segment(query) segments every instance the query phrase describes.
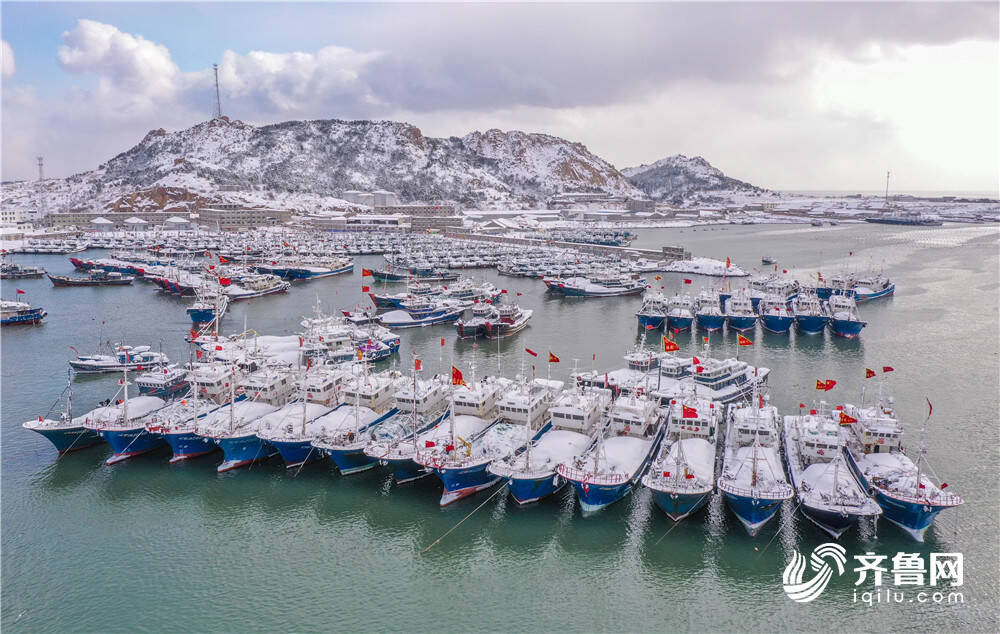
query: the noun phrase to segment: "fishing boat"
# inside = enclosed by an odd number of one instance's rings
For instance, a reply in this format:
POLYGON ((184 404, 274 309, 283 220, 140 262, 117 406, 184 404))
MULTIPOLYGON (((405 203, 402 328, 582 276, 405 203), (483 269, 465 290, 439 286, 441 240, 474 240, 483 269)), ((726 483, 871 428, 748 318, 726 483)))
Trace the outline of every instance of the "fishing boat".
POLYGON ((354 271, 354 262, 348 258, 305 258, 292 262, 287 269, 286 276, 293 280, 305 280, 318 279, 348 273, 354 271))
POLYGON ((239 301, 273 294, 286 292, 290 288, 290 284, 274 275, 266 274, 249 274, 241 277, 237 283, 230 282, 224 285, 222 292, 232 301, 239 301))
POLYGON ((233 396, 230 402, 197 420, 195 434, 218 446, 223 452, 224 458, 222 463, 217 466, 217 472, 221 473, 249 465, 268 458, 275 453, 274 449, 256 436, 258 422, 261 418, 278 410, 278 406, 270 403, 247 398, 240 400, 233 396))
POLYGON ((165 441, 162 436, 147 432, 145 423, 148 418, 166 405, 166 401, 158 397, 148 396, 140 396, 130 399, 128 391, 129 384, 127 369, 120 380, 122 398, 105 406, 95 409, 83 422, 84 427, 98 433, 111 447, 113 454, 105 463, 111 465, 129 458, 147 453, 164 445, 165 441))
POLYGON ((837 413, 838 421, 855 420, 845 426, 848 431, 845 454, 849 464, 863 487, 874 493, 875 499, 882 508, 884 517, 898 526, 916 540, 922 542, 925 534, 940 512, 964 504, 963 498, 943 491, 949 485, 932 480, 927 462, 923 427, 916 462, 905 454, 901 445, 903 428, 895 412, 892 397, 866 408, 845 404, 842 414, 849 418, 843 419, 837 413))
POLYGON ((47 274, 54 287, 72 287, 95 286, 120 286, 131 285, 134 280, 134 276, 124 275, 116 271, 92 270, 87 277, 83 278, 47 274))
POLYGON ((443 309, 438 312, 422 317, 415 317, 405 310, 395 310, 387 312, 378 317, 379 323, 388 328, 406 328, 427 326, 453 322, 459 319, 463 312, 463 308, 452 308, 450 309, 443 309))
POLYGON ((848 338, 857 338, 867 323, 861 319, 854 297, 840 294, 832 294, 827 303, 830 316, 830 325, 832 332, 836 335, 848 338))
POLYGON ((13 262, 6 262, 0 263, 0 280, 13 279, 24 279, 39 278, 46 275, 46 271, 41 267, 21 265, 13 262))
POLYGON ((427 297, 437 295, 441 293, 443 289, 436 287, 424 282, 413 281, 409 281, 405 292, 390 294, 382 294, 371 292, 368 294, 377 309, 398 309, 402 308, 402 302, 409 301, 421 297, 427 297))
POLYGON ((403 282, 412 280, 422 282, 441 282, 457 280, 460 274, 451 272, 446 270, 434 268, 423 268, 415 267, 395 269, 391 268, 372 271, 372 276, 376 281, 387 282, 403 282))
POLYGON ((714 331, 721 330, 726 320, 726 317, 721 308, 721 304, 718 290, 713 289, 702 289, 695 301, 695 317, 698 327, 710 332, 714 331))
POLYGON ((328 406, 303 400, 299 400, 289 403, 277 410, 258 419, 256 426, 256 434, 259 439, 277 451, 287 468, 297 468, 326 456, 318 450, 312 445, 312 441, 327 432, 328 428, 318 420, 335 409, 328 406))
POLYGON ((784 334, 789 332, 795 320, 794 315, 784 296, 779 294, 768 293, 761 298, 757 307, 761 324, 765 330, 778 334, 784 334))
POLYGON ((765 295, 780 295, 786 302, 791 302, 797 295, 802 288, 798 281, 782 277, 776 271, 767 275, 750 277, 749 286, 751 294, 751 299, 756 309, 761 298, 765 295))
POLYGON ((808 414, 784 417, 783 449, 790 483, 795 489, 799 507, 807 518, 836 540, 862 518, 877 519, 882 512, 878 504, 867 495, 848 465, 843 451, 845 444, 839 422, 827 413, 811 409, 808 414))
POLYGON ((769 256, 763 256, 761 259, 762 264, 765 265, 771 265, 776 264, 777 261, 776 258, 769 256))
POLYGON ((9 300, 0 300, 0 325, 4 326, 13 325, 28 325, 40 323, 47 313, 43 308, 37 307, 33 307, 26 302, 9 300))
POLYGON ((188 390, 189 386, 188 376, 190 371, 175 364, 171 364, 161 369, 155 369, 138 375, 135 382, 141 395, 157 396, 164 398, 170 398, 188 390))
POLYGON ((717 443, 722 409, 710 400, 689 396, 672 399, 668 407, 667 426, 664 439, 648 473, 643 477, 642 483, 652 491, 655 503, 669 517, 676 522, 688 517, 708 503, 715 488, 717 443))
POLYGON ((655 400, 643 395, 631 394, 618 397, 609 409, 607 426, 602 429, 597 443, 588 451, 570 462, 559 466, 558 471, 575 489, 582 511, 586 514, 596 512, 624 498, 639 483, 665 432, 655 400))
POLYGON ((415 461, 439 477, 445 488, 439 503, 443 507, 490 487, 499 482, 499 477, 487 471, 490 463, 508 456, 530 439, 534 439, 545 430, 545 417, 554 396, 562 387, 562 382, 535 379, 529 382, 523 380, 517 389, 507 391, 496 403, 500 419, 469 438, 460 436, 452 425, 450 442, 443 446, 426 447, 419 451, 415 461))
POLYGON ((792 313, 799 331, 808 334, 817 334, 823 332, 830 321, 830 314, 828 309, 812 292, 802 291, 792 301, 792 313))
POLYGON ((668 300, 661 291, 647 291, 643 297, 643 302, 640 310, 636 312, 639 327, 645 330, 650 328, 655 329, 661 328, 666 323, 668 300))
MULTIPOLYGON (((559 465, 573 462, 593 447, 597 441, 606 410, 611 400, 611 390, 596 388, 583 388, 578 385, 574 389, 560 394, 548 409, 549 421, 545 431, 536 439, 526 443, 523 449, 492 463, 488 469, 490 473, 504 479, 510 494, 519 505, 536 502, 555 493, 565 485, 566 481, 557 473, 559 465)), ((526 427, 526 436, 531 433, 526 427)))
POLYGON ((72 377, 71 375, 64 393, 66 397, 65 408, 58 419, 50 419, 41 415, 35 420, 28 421, 22 424, 23 428, 39 433, 52 443, 60 455, 95 445, 103 441, 96 431, 85 428, 84 422, 95 416, 95 410, 74 419, 72 413, 72 377))
POLYGON ((224 316, 229 304, 229 296, 223 292, 207 289, 201 289, 198 294, 195 302, 187 308, 187 313, 195 326, 212 323, 224 316))
MULTIPOLYGON (((212 453, 219 448, 214 439, 196 433, 197 428, 202 419, 223 407, 212 400, 199 399, 194 391, 185 397, 174 401, 156 412, 144 422, 148 433, 162 437, 172 449, 171 464, 212 453)), ((245 396, 237 396, 236 401, 244 400, 245 396)))
POLYGON ((667 326, 671 331, 678 332, 688 330, 692 326, 694 319, 694 300, 688 295, 675 294, 667 303, 667 326))
POLYGON ((514 335, 526 327, 533 314, 532 310, 522 310, 519 305, 503 303, 496 306, 495 314, 492 319, 485 321, 485 336, 491 339, 499 339, 514 335))
POLYGON ((487 324, 492 320, 496 319, 497 313, 492 303, 476 302, 472 308, 472 316, 467 319, 463 316, 454 322, 458 336, 463 339, 472 338, 485 337, 487 333, 487 324))
POLYGON ((562 295, 576 297, 607 297, 633 295, 642 293, 648 288, 646 281, 637 274, 623 274, 609 271, 591 275, 587 277, 545 278, 543 280, 549 290, 562 295))
POLYGON ((170 364, 169 360, 165 354, 151 350, 149 346, 131 346, 122 344, 111 350, 112 354, 103 354, 99 352, 91 355, 79 355, 74 359, 69 361, 70 366, 76 373, 91 373, 120 372, 125 369, 141 372, 145 368, 155 368, 170 364))
POLYGON ((725 316, 729 328, 741 332, 745 332, 754 329, 757 321, 757 315, 754 309, 748 288, 739 288, 730 297, 725 300, 725 316))
POLYGON ((404 437, 410 427, 397 421, 381 430, 381 425, 393 417, 398 411, 394 404, 394 395, 399 383, 399 373, 389 372, 371 374, 365 364, 361 370, 345 381, 343 391, 344 405, 318 420, 318 424, 326 429, 325 433, 312 441, 313 446, 332 459, 341 475, 353 474, 375 467, 378 461, 364 453, 369 443, 404 437))
POLYGON ((778 452, 780 427, 777 409, 766 402, 756 391, 749 404, 730 404, 728 414, 722 472, 717 482, 718 489, 722 492, 730 508, 744 526, 751 537, 756 536, 760 530, 775 514, 783 501, 792 497, 795 493, 786 479, 778 452))
POLYGON ((862 302, 893 295, 895 290, 895 284, 882 274, 878 274, 863 278, 858 279, 853 289, 855 298, 857 302, 862 302))
MULTIPOLYGON (((369 444, 364 451, 365 455, 392 469, 395 482, 399 484, 410 482, 431 474, 414 460, 419 449, 433 447, 443 441, 447 431, 443 423, 453 414, 448 406, 451 387, 441 376, 435 376, 428 380, 418 379, 418 369, 413 370, 413 383, 401 387, 395 394, 395 401, 398 412, 396 416, 409 425, 409 432, 406 436, 392 437, 386 436, 369 444)), ((476 394, 486 402, 476 402, 482 409, 495 411, 496 387, 492 390, 484 389, 476 394)), ((461 434, 471 436, 469 422, 476 417, 468 416, 469 421, 463 419, 459 425, 461 434)), ((466 411, 464 398, 461 412, 466 411)), ((479 406, 474 411, 481 411, 479 406)))

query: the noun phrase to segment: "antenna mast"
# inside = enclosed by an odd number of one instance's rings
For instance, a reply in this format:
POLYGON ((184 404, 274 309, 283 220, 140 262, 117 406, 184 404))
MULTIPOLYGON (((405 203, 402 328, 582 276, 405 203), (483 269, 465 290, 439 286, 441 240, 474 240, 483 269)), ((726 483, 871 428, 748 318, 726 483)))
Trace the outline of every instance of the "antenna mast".
POLYGON ((218 64, 213 64, 214 79, 215 85, 215 94, 213 118, 217 119, 222 117, 221 109, 221 103, 219 87, 218 72, 218 64))
POLYGON ((44 178, 44 161, 43 156, 38 156, 37 159, 39 188, 39 213, 41 217, 47 216, 46 199, 43 188, 44 178))

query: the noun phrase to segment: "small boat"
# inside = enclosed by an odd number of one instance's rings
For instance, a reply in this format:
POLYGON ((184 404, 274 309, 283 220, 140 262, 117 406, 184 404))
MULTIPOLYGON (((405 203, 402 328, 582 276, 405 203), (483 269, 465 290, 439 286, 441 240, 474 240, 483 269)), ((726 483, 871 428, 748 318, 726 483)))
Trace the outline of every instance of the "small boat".
POLYGON ((838 294, 832 294, 827 302, 830 315, 830 323, 831 329, 835 335, 850 338, 857 338, 867 323, 861 319, 854 297, 838 294))
POLYGON ((823 332, 830 320, 829 310, 818 298, 813 292, 803 291, 792 300, 792 312, 799 331, 808 334, 817 334, 823 332))
POLYGON ((237 283, 232 282, 225 278, 220 278, 226 280, 229 284, 224 284, 223 291, 231 301, 239 301, 273 294, 286 292, 290 288, 290 284, 274 275, 266 274, 251 274, 242 276, 237 283))
POLYGON ((716 455, 721 409, 712 401, 695 397, 681 397, 670 401, 665 437, 648 473, 643 478, 643 484, 652 490, 655 503, 669 517, 676 522, 688 517, 707 504, 715 488, 716 472, 716 455))
POLYGON ((895 290, 895 285, 887 278, 883 275, 877 274, 869 277, 858 279, 853 289, 856 301, 861 302, 893 295, 895 290))
POLYGON ((944 492, 947 483, 937 484, 931 479, 926 461, 926 444, 920 442, 916 462, 906 455, 901 447, 902 426, 895 414, 892 397, 869 408, 845 405, 842 413, 849 418, 841 418, 838 411, 838 422, 855 421, 845 425, 848 430, 845 452, 849 464, 863 487, 873 492, 876 501, 882 508, 884 517, 901 528, 920 543, 940 512, 964 504, 962 497, 944 492))
POLYGON ((734 292, 734 294, 725 300, 725 315, 729 328, 733 329, 740 332, 745 332, 755 328, 757 321, 757 315, 754 309, 748 288, 740 288, 734 292))
POLYGON ((769 256, 763 256, 761 259, 762 264, 765 265, 773 265, 777 262, 776 258, 769 256))
POLYGON ((86 278, 79 278, 49 274, 48 277, 55 287, 111 286, 118 286, 131 285, 135 278, 115 271, 95 270, 91 270, 86 278))
POLYGON ((469 338, 485 337, 487 333, 487 323, 496 318, 496 311, 491 303, 477 303, 473 304, 472 313, 472 317, 468 319, 462 318, 458 319, 455 323, 456 330, 459 337, 464 339, 469 338))
POLYGON ((40 415, 37 420, 33 420, 23 423, 22 427, 40 434, 52 443, 59 454, 75 451, 103 442, 100 435, 94 431, 85 427, 84 422, 94 415, 94 411, 74 419, 72 415, 72 376, 70 376, 66 390, 66 406, 58 420, 44 417, 40 415))
POLYGON ((784 417, 783 447, 790 482, 795 489, 800 508, 806 517, 836 540, 862 517, 876 519, 882 512, 878 504, 867 495, 847 464, 843 451, 845 443, 841 433, 841 424, 827 413, 813 409, 806 415, 784 417))
POLYGON ((787 481, 778 452, 780 431, 779 420, 776 408, 768 404, 755 391, 749 405, 731 404, 729 407, 722 472, 717 482, 718 489, 722 492, 730 508, 744 526, 751 537, 755 537, 763 526, 774 516, 783 501, 789 499, 794 495, 794 491, 787 481))
POLYGON ((510 336, 519 332, 525 328, 533 314, 532 310, 522 310, 518 304, 504 304, 497 305, 493 318, 485 322, 485 336, 491 339, 498 339, 510 336))
POLYGON ((169 364, 169 360, 165 354, 152 351, 149 346, 136 346, 120 345, 109 354, 103 354, 99 352, 92 355, 78 355, 77 358, 69 361, 70 367, 78 373, 90 373, 119 372, 125 369, 140 372, 145 368, 154 368, 169 364))
POLYGON ((26 302, 9 300, 0 300, 0 325, 4 326, 13 325, 30 325, 40 323, 48 313, 43 308, 37 307, 33 307, 26 302))
POLYGON ((523 505, 535 502, 555 493, 565 485, 567 481, 558 474, 559 465, 573 462, 593 447, 598 438, 599 426, 603 424, 605 410, 612 399, 610 390, 597 388, 583 388, 578 386, 573 391, 564 393, 557 397, 548 411, 549 421, 546 431, 519 451, 505 458, 493 462, 489 467, 490 473, 505 479, 509 492, 516 502, 523 505))
POLYGON ((763 328, 768 331, 779 334, 789 333, 795 318, 784 296, 779 294, 768 293, 761 298, 758 304, 759 319, 763 328))
POLYGON ((169 398, 188 390, 189 386, 188 377, 189 373, 187 369, 171 364, 161 369, 157 369, 138 375, 135 382, 141 395, 158 396, 164 398, 169 398))
POLYGON ((229 298, 225 293, 206 289, 202 289, 198 294, 195 302, 187 308, 187 314, 191 318, 193 325, 197 326, 214 322, 225 314, 229 304, 229 298))
POLYGON ((573 486, 584 514, 596 512, 622 499, 639 483, 660 443, 665 430, 655 400, 643 395, 630 394, 618 397, 609 409, 607 425, 592 449, 568 463, 559 466, 558 473, 573 486))

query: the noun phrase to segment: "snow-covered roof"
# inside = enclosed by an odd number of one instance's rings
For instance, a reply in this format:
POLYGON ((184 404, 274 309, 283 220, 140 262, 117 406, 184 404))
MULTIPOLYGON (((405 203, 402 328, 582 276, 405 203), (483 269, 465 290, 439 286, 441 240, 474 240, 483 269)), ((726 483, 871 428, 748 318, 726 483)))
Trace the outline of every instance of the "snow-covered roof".
POLYGON ((102 224, 100 225, 114 224, 113 222, 103 217, 99 217, 95 218, 90 221, 90 224, 102 224))
POLYGON ((135 225, 142 224, 148 224, 148 222, 140 218, 134 216, 130 217, 123 221, 126 224, 131 224, 135 225))
POLYGON ((189 220, 181 217, 175 216, 171 216, 164 221, 165 224, 188 224, 189 220))

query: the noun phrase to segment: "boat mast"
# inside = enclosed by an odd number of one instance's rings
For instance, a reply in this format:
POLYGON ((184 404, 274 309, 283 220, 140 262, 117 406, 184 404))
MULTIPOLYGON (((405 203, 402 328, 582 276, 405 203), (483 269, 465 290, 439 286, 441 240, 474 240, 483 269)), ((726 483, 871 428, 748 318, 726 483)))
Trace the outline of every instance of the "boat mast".
POLYGON ((229 411, 230 433, 234 432, 234 409, 235 405, 234 400, 234 395, 235 367, 233 367, 230 377, 229 387, 230 385, 229 411))
POLYGON ((414 448, 416 451, 417 443, 417 372, 416 365, 417 359, 415 350, 413 354, 414 359, 413 370, 413 396, 412 419, 412 433, 414 448))

